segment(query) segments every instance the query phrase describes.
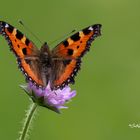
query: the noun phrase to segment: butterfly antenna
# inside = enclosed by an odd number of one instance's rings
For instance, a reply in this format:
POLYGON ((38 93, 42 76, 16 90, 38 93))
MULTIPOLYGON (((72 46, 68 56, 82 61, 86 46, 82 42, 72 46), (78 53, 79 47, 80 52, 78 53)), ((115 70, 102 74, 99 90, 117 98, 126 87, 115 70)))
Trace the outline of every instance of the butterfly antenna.
POLYGON ((75 29, 70 32, 64 35, 59 37, 53 41, 50 42, 49 45, 53 44, 57 41, 63 38, 64 38, 69 35, 75 32, 76 30, 75 29))
POLYGON ((31 34, 33 36, 42 44, 43 44, 41 40, 36 36, 37 35, 33 33, 20 19, 18 22, 31 34))

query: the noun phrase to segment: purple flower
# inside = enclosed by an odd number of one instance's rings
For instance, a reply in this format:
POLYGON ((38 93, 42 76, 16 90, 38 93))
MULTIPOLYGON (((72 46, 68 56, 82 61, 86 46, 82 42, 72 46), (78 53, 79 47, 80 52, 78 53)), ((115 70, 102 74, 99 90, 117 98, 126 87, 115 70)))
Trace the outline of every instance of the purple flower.
POLYGON ((64 87, 61 91, 60 89, 55 90, 51 90, 50 85, 49 83, 45 89, 43 89, 39 88, 34 85, 33 83, 29 82, 27 86, 23 86, 23 85, 21 86, 27 94, 31 97, 34 102, 41 106, 47 107, 47 108, 52 110, 58 113, 60 113, 60 109, 63 108, 67 108, 64 104, 69 101, 76 95, 76 91, 71 91, 71 88, 68 86, 64 87))

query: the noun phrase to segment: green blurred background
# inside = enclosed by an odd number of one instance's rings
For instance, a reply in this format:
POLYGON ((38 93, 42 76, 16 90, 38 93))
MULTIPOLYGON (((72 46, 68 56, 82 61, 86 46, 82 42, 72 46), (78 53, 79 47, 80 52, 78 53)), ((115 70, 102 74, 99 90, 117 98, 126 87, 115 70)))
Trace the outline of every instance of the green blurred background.
MULTIPOLYGON (((62 110, 62 114, 60 115, 41 107, 38 108, 38 112, 33 124, 33 128, 30 135, 30 140, 83 140, 87 139, 92 140, 125 140, 140 139, 140 128, 130 128, 128 125, 133 123, 140 124, 140 34, 140 0, 88 0, 84 1, 78 0, 72 0, 68 1, 64 0, 41 0, 37 1, 33 0, 22 0, 24 1, 15 0, 0 1, 0 19, 9 22, 24 33, 40 47, 42 45, 19 24, 18 21, 20 19, 43 41, 51 42, 59 37, 68 33, 74 29, 78 30, 95 23, 102 23, 102 36, 97 39, 91 47, 90 52, 83 58, 82 69, 76 78, 76 84, 72 88, 77 90, 77 96, 68 105, 70 109, 62 110)), ((2 36, 0 39, 0 66, 0 84, 1 88, 0 95, 0 140, 16 140, 19 135, 18 133, 21 129, 22 121, 26 110, 30 103, 27 95, 19 88, 19 84, 24 83, 24 77, 18 69, 14 56, 9 50, 7 43, 2 36)), ((53 43, 51 47, 56 46, 53 43)), ((56 41, 60 42, 61 40, 56 41)))

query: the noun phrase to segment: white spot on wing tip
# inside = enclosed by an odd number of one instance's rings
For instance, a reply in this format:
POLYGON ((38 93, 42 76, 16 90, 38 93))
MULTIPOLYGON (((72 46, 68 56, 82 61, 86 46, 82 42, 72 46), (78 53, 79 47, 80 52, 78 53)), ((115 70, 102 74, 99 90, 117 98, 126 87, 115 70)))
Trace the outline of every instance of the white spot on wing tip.
POLYGON ((4 26, 7 28, 10 26, 7 24, 4 26))
POLYGON ((90 26, 89 29, 90 30, 92 31, 93 29, 94 28, 90 26))

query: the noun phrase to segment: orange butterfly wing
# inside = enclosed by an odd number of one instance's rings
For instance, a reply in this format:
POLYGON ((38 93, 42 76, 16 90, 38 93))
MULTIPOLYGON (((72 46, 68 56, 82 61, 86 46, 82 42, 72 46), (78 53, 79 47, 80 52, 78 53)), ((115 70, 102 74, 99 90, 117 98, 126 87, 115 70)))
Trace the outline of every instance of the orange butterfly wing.
POLYGON ((100 24, 96 24, 88 27, 80 31, 73 35, 72 36, 61 43, 52 50, 52 53, 53 57, 57 59, 58 57, 58 60, 54 60, 55 62, 54 70, 52 70, 52 75, 55 75, 53 76, 52 77, 52 85, 56 88, 62 88, 70 83, 74 83, 74 78, 79 69, 80 69, 81 57, 88 51, 92 41, 98 36, 102 35, 101 34, 100 32, 101 26, 100 24))
POLYGON ((9 24, 5 22, 1 21, 0 22, 0 34, 2 34, 8 42, 9 45, 11 50, 12 50, 17 57, 17 62, 18 60, 19 67, 26 77, 28 81, 29 80, 35 83, 35 84, 38 83, 39 85, 43 85, 43 82, 40 75, 39 74, 38 63, 39 62, 35 61, 30 62, 24 59, 25 58, 31 56, 35 56, 39 54, 39 51, 31 41, 24 35, 18 30, 9 24))

